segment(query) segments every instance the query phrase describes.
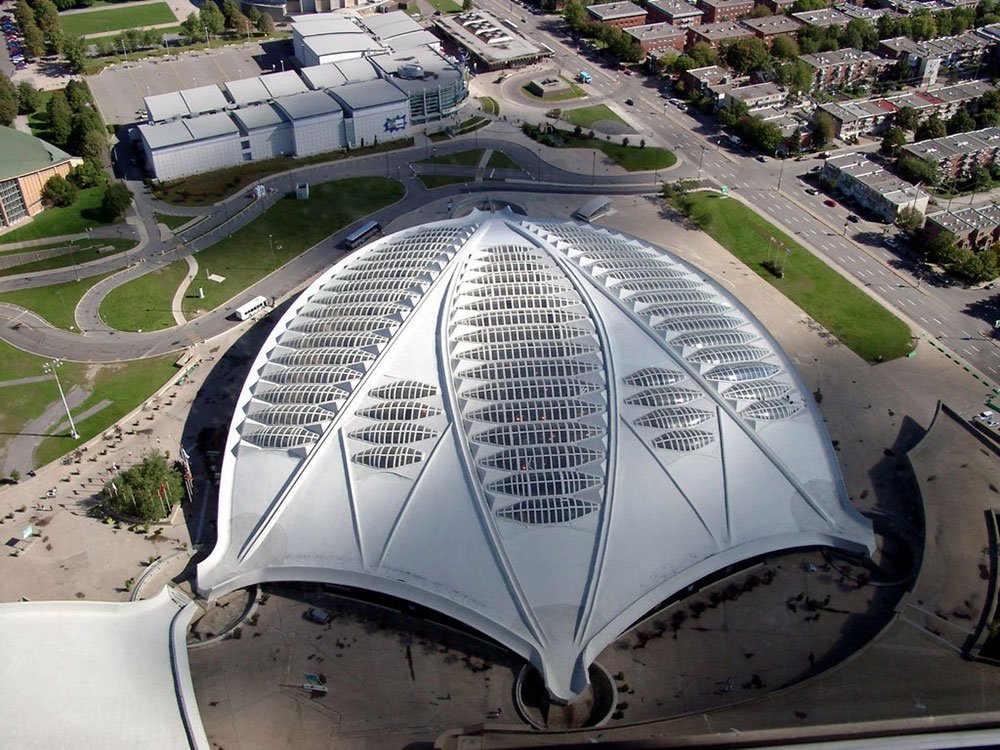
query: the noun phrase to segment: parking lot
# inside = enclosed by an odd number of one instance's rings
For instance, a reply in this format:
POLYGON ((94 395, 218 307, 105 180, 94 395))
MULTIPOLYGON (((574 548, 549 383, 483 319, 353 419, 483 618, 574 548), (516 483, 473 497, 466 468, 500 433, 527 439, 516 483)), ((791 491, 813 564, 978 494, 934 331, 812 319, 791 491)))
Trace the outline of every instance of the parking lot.
POLYGON ((274 65, 280 70, 281 60, 291 53, 291 44, 279 41, 260 44, 252 42, 215 50, 203 50, 165 58, 158 58, 110 66, 87 80, 102 115, 109 124, 120 125, 138 122, 137 112, 143 107, 143 99, 148 96, 270 73, 274 65))
POLYGON ((0 28, 3 32, 5 43, 6 54, 0 60, 0 69, 8 78, 12 77, 15 71, 25 69, 32 59, 28 54, 24 44, 23 38, 15 20, 11 15, 4 14, 0 19, 0 28))

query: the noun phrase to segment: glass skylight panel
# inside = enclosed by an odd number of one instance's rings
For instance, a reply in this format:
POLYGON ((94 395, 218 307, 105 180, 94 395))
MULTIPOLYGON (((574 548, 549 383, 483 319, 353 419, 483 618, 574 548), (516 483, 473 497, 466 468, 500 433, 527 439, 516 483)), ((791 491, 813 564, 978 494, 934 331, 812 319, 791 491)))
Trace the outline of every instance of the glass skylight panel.
POLYGON ((496 326, 479 328, 457 336, 455 340, 467 343, 505 343, 529 341, 568 341, 579 338, 592 335, 590 331, 569 326, 555 325, 542 326, 536 325, 513 325, 509 326, 496 326))
POLYGON ((357 416, 380 421, 404 421, 424 419, 441 414, 440 409, 418 401, 403 400, 405 401, 386 401, 357 410, 357 416))
POLYGON ((491 248, 485 249, 482 254, 483 262, 539 261, 539 255, 535 248, 523 246, 499 246, 491 248))
POLYGON ((370 468, 386 470, 400 468, 417 463, 423 460, 423 454, 418 450, 404 446, 383 446, 376 448, 368 449, 354 454, 351 459, 356 463, 370 468))
POLYGON ((764 380, 771 377, 782 370, 779 366, 769 363, 743 363, 717 366, 703 374, 705 378, 717 382, 732 382, 737 383, 758 380, 764 380))
POLYGON ((574 377, 600 369, 599 363, 573 360, 551 360, 547 361, 492 362, 467 368, 458 372, 458 376, 462 378, 485 380, 493 380, 560 377, 574 377))
POLYGON ((405 444, 418 442, 436 437, 438 432, 428 427, 411 422, 383 422, 353 431, 348 435, 352 439, 368 443, 381 445, 392 444, 405 444))
POLYGON ((487 344, 465 351, 460 354, 463 359, 476 360, 529 360, 553 358, 567 358, 576 357, 595 352, 597 347, 560 341, 545 341, 539 342, 525 341, 506 344, 487 344))
POLYGON ((361 303, 396 303, 402 305, 406 309, 410 308, 409 299, 420 295, 419 290, 408 289, 400 290, 381 290, 351 291, 343 290, 337 291, 324 288, 325 294, 318 294, 309 301, 325 304, 338 305, 361 303))
POLYGON ((418 289, 422 284, 428 283, 424 275, 393 279, 380 278, 364 280, 342 280, 336 277, 326 285, 327 291, 360 292, 368 291, 387 292, 418 289))
POLYGON ((669 343, 673 346, 682 347, 689 347, 697 349, 709 347, 729 346, 750 343, 760 338, 754 331, 724 331, 722 332, 687 333, 672 338, 669 343))
POLYGON ((759 347, 743 345, 738 346, 696 350, 685 358, 690 362, 704 364, 730 364, 738 362, 747 362, 760 360, 774 355, 772 351, 759 347))
POLYGON ((700 303, 681 303, 653 305, 642 310, 642 314, 656 317, 679 318, 715 315, 734 310, 731 306, 713 302, 702 302, 700 303))
POLYGON ((335 415, 335 410, 330 410, 315 406, 291 405, 284 405, 261 409, 252 412, 247 416, 254 421, 266 425, 306 425, 315 424, 332 419, 335 415))
POLYGON ((266 376, 266 379, 277 384, 292 384, 296 383, 309 384, 330 384, 350 382, 361 378, 363 374, 360 370, 345 366, 304 365, 306 366, 293 366, 266 376))
POLYGON ((640 260, 652 260, 662 266, 664 261, 657 260, 659 256, 630 246, 626 246, 618 250, 586 250, 578 256, 580 260, 599 263, 602 267, 606 267, 604 262, 615 261, 623 261, 630 258, 640 260))
POLYGON ((695 400, 701 396, 702 392, 691 389, 669 386, 657 386, 625 398, 624 403, 630 405, 643 406, 647 407, 681 405, 695 400))
POLYGON ((745 320, 725 315, 668 319, 653 324, 653 329, 679 332, 716 331, 736 329, 746 324, 745 320))
POLYGON ((370 318, 355 322, 342 318, 312 318, 295 320, 287 327, 290 332, 302 333, 346 332, 387 330, 391 327, 396 327, 399 323, 391 319, 370 318))
POLYGON ((521 501, 496 510, 495 514, 504 519, 526 524, 537 525, 565 524, 571 522, 596 510, 597 505, 578 499, 556 498, 541 498, 521 501))
POLYGON ((601 410, 602 406, 582 401, 570 399, 547 401, 500 402, 466 412, 464 416, 470 420, 491 423, 536 422, 579 419, 596 413, 601 410))
POLYGON ((695 289, 672 291, 644 292, 628 296, 628 301, 633 304, 673 304, 687 302, 706 302, 715 300, 719 297, 711 292, 695 289))
POLYGON ((697 289, 703 286, 703 282, 692 278, 662 278, 654 280, 631 280, 617 284, 615 289, 630 301, 633 295, 649 291, 668 291, 697 289))
POLYGON ((348 282, 381 280, 392 281, 403 281, 417 283, 426 282, 430 280, 429 274, 423 273, 418 269, 402 266, 404 267, 345 270, 339 273, 336 277, 338 281, 348 282))
POLYGON ((785 383, 773 381, 761 381, 757 382, 739 383, 726 388, 722 393, 727 399, 751 401, 758 401, 776 399, 792 391, 791 386, 785 383))
POLYGON ((529 471, 572 468, 603 460, 603 453, 576 445, 560 445, 558 446, 538 446, 503 450, 480 459, 477 463, 483 468, 507 471, 529 471))
POLYGON ((496 270, 479 275, 475 279, 476 283, 483 284, 511 284, 534 283, 543 283, 558 277, 558 273, 548 267, 540 266, 530 270, 496 270))
POLYGON ((574 397, 602 390, 598 384, 575 379, 537 378, 529 380, 500 380, 466 389, 461 394, 462 398, 470 400, 495 401, 517 401, 531 399, 574 397))
POLYGON ((413 380, 399 380, 373 389, 368 394, 373 398, 389 400, 403 400, 427 398, 438 395, 438 387, 413 380))
POLYGON ((535 498, 568 495, 572 495, 597 486, 601 483, 600 477, 569 470, 559 471, 516 473, 490 483, 486 489, 503 494, 535 498))
POLYGON ((803 407, 799 403, 783 399, 753 402, 740 412, 743 418, 770 421, 785 419, 797 413, 803 407))
POLYGON ((603 260, 595 263, 594 274, 599 275, 605 273, 617 276, 620 271, 652 271, 661 272, 666 271, 671 274, 664 278, 678 278, 690 275, 686 270, 672 267, 666 262, 654 256, 647 256, 640 258, 624 258, 603 260))
POLYGON ((701 430, 689 429, 680 429, 666 432, 653 438, 652 442, 655 448, 680 452, 689 452, 697 450, 713 443, 715 439, 713 434, 701 430))
POLYGON ((632 286, 629 282, 634 281, 646 282, 653 281, 666 281, 685 278, 689 275, 687 271, 661 267, 660 268, 605 271, 597 270, 594 275, 607 280, 610 286, 617 286, 621 285, 632 286))
POLYGON ((513 423, 492 428, 476 434, 470 438, 476 443, 506 447, 537 445, 551 445, 575 443, 595 437, 604 431, 591 425, 569 422, 555 422, 551 423, 513 423))
POLYGON ((387 338, 376 333, 364 332, 328 332, 324 333, 306 334, 295 337, 283 336, 280 342, 282 346, 301 349, 312 348, 343 347, 348 348, 383 345, 387 342, 387 338))
POLYGON ((303 446, 316 441, 318 435, 310 430, 296 426, 282 426, 278 427, 267 427, 247 431, 240 436, 245 441, 265 449, 285 449, 303 446))
POLYGON ((344 390, 332 385, 300 384, 271 386, 266 384, 261 384, 253 394, 257 399, 274 404, 320 404, 343 400, 347 395, 344 390))
POLYGON ((541 282, 525 283, 495 284, 484 284, 471 286, 464 292, 475 297, 495 297, 527 296, 538 295, 538 296, 559 294, 570 291, 566 286, 553 283, 541 282))
POLYGON ((542 310, 563 308, 578 304, 576 300, 564 297, 546 296, 514 296, 510 297, 478 299, 470 300, 461 305, 461 309, 478 312, 513 310, 521 311, 542 310))
POLYGON ((708 421, 713 417, 712 413, 696 408, 684 406, 677 407, 666 407, 654 410, 643 415, 635 420, 636 425, 644 427, 653 427, 665 429, 687 428, 695 427, 708 421))
POLYGON ((682 372, 659 367, 647 367, 639 370, 624 377, 623 382, 627 385, 641 387, 673 385, 681 380, 686 376, 682 372))
POLYGON ((353 365, 368 362, 376 358, 376 354, 358 348, 348 347, 312 347, 276 356, 271 358, 271 363, 286 366, 313 365, 353 365))
POLYGON ((588 319, 580 312, 564 310, 508 311, 504 310, 486 313, 475 314, 460 318, 456 322, 464 325, 481 328, 492 327, 530 325, 560 325, 588 319))

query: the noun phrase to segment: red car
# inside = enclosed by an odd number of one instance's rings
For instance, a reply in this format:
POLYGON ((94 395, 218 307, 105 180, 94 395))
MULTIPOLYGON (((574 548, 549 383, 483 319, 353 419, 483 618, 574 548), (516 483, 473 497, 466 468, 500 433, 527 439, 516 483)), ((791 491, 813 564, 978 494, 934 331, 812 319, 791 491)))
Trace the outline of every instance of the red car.
POLYGON ((837 203, 832 199, 826 199, 825 201, 824 199, 824 204, 830 207, 836 207, 837 203))

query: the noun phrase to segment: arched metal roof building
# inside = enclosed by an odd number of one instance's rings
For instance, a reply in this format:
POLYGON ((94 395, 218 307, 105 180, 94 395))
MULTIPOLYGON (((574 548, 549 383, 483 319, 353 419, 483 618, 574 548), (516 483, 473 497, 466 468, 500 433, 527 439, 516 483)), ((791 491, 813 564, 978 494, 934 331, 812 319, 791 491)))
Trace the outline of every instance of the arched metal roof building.
POLYGON ((251 368, 230 429, 221 478, 217 547, 198 569, 199 590, 209 597, 261 581, 320 581, 361 587, 421 602, 489 635, 536 664, 554 698, 570 700, 587 685, 587 667, 600 651, 651 608, 696 580, 749 557, 795 547, 822 545, 863 552, 874 546, 870 524, 851 508, 820 415, 791 364, 760 324, 741 305, 689 264, 633 238, 574 222, 474 213, 468 217, 420 226, 383 238, 341 261, 309 287, 276 325, 251 368))

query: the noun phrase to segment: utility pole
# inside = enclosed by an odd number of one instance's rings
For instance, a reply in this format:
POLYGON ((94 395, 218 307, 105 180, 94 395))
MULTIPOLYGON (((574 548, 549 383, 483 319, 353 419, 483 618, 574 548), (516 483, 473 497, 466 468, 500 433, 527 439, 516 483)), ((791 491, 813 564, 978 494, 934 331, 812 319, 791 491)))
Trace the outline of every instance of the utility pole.
POLYGON ((782 179, 783 175, 783 171, 785 160, 781 158, 780 164, 778 180, 777 185, 777 191, 780 192, 782 179))
POLYGON ((701 152, 699 161, 698 174, 698 181, 702 180, 702 169, 703 161, 706 149, 705 145, 701 145, 701 152))
POLYGON ((57 368, 61 367, 62 361, 58 359, 54 359, 43 364, 43 370, 47 373, 51 373, 54 377, 61 400, 65 409, 70 428, 70 434, 73 439, 77 439, 80 437, 77 431, 57 373, 57 368))

